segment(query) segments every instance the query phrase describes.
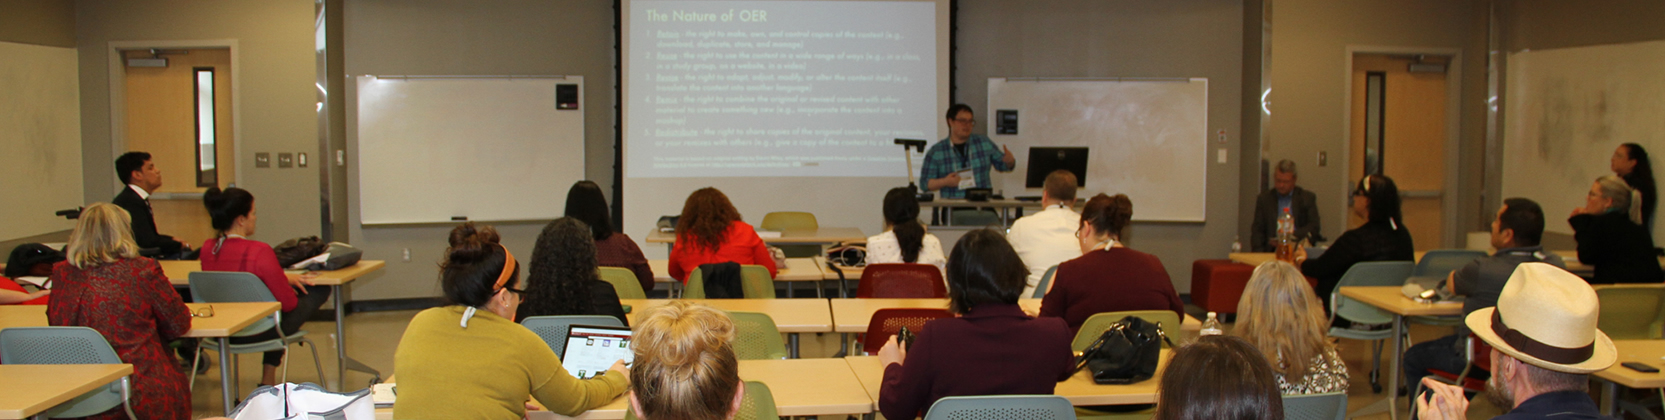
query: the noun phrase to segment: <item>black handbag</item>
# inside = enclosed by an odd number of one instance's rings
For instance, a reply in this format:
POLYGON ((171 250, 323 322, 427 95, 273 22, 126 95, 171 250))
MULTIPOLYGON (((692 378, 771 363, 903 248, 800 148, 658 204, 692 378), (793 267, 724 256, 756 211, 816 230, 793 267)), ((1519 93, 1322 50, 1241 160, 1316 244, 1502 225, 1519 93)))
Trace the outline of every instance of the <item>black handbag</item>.
POLYGON ((1154 375, 1160 360, 1161 343, 1166 342, 1173 346, 1159 325, 1137 317, 1127 317, 1110 325, 1083 353, 1077 363, 1076 370, 1088 368, 1096 384, 1130 384, 1150 379, 1154 375))
POLYGON ((329 243, 324 242, 317 236, 307 236, 291 239, 283 242, 272 248, 281 267, 288 268, 295 264, 323 253, 329 248, 329 243))

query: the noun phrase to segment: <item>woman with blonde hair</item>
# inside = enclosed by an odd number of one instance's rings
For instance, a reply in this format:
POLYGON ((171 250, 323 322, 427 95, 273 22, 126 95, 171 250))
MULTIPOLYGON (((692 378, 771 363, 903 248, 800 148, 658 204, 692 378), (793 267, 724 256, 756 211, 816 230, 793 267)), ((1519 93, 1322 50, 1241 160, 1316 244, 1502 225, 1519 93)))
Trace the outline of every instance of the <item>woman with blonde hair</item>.
POLYGON ((1346 391, 1349 376, 1346 366, 1339 356, 1333 341, 1326 336, 1327 319, 1319 300, 1298 269, 1284 261, 1270 261, 1257 267, 1247 285, 1238 306, 1237 319, 1232 335, 1242 338, 1264 354, 1274 368, 1279 388, 1283 394, 1314 394, 1346 391))
POLYGON ((735 336, 735 325, 725 312, 710 307, 685 301, 675 301, 670 304, 649 309, 640 316, 632 344, 634 356, 631 378, 630 405, 636 415, 643 419, 715 420, 733 418, 744 396, 744 387, 738 375, 738 361, 731 344, 735 336))
POLYGON ((1636 283, 1660 283, 1663 274, 1656 255, 1652 236, 1644 223, 1642 194, 1616 175, 1598 177, 1587 194, 1585 207, 1574 209, 1568 221, 1574 231, 1579 261, 1594 268, 1593 284, 1636 283))
MULTIPOLYGON (((134 413, 144 413, 146 419, 190 419, 191 409, 187 378, 165 344, 185 334, 191 327, 190 313, 156 261, 138 256, 138 247, 132 238, 129 215, 122 208, 106 203, 97 203, 83 210, 68 243, 65 261, 56 264, 50 277, 55 287, 46 311, 49 325, 90 327, 106 337, 123 362, 134 365, 131 403, 134 413)), ((126 412, 118 407, 89 419, 126 419, 126 412)))

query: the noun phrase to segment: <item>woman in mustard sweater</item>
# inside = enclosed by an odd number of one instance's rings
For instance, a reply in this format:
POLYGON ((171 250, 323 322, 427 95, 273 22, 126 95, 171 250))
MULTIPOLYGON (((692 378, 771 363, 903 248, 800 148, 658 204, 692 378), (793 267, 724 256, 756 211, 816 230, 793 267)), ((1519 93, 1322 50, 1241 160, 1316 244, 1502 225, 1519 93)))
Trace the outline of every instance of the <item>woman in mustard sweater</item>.
POLYGON ((452 230, 441 276, 442 288, 450 306, 429 309, 417 314, 407 328, 394 355, 399 397, 394 407, 395 419, 523 419, 530 396, 547 410, 573 417, 590 409, 610 403, 626 391, 630 376, 622 361, 616 362, 607 374, 581 381, 567 372, 551 348, 534 333, 512 321, 520 301, 517 260, 499 243, 499 237, 493 228, 466 223, 452 230))

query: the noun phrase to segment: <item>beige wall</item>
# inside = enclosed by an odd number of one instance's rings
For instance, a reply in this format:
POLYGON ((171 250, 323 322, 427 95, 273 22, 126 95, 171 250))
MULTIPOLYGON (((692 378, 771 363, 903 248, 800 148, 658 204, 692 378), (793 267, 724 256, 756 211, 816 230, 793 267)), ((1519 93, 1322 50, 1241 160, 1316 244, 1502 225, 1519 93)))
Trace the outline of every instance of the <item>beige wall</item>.
POLYGON ((61 47, 76 47, 75 16, 75 3, 69 0, 0 0, 0 42, 11 42, 61 47))
MULTIPOLYGON (((84 179, 86 202, 108 201, 120 188, 114 174, 111 132, 109 53, 110 42, 236 40, 233 68, 236 73, 238 151, 235 165, 243 169, 238 184, 255 194, 262 218, 255 239, 274 243, 298 236, 319 234, 318 170, 314 168, 254 168, 254 152, 287 153, 307 152, 314 162, 322 162, 318 149, 313 22, 313 1, 301 0, 226 0, 112 1, 82 0, 75 3, 77 45, 79 49, 81 96, 84 179)), ((189 182, 187 174, 172 174, 172 182, 189 182)))
MULTIPOLYGON (((585 123, 585 176, 601 185, 611 197, 614 128, 613 6, 610 0, 557 1, 539 0, 513 0, 478 3, 438 0, 347 0, 344 9, 345 60, 348 85, 352 76, 368 74, 441 75, 575 74, 584 76, 587 83, 582 107, 585 123)), ((360 227, 354 218, 349 218, 351 242, 365 250, 366 259, 384 259, 390 264, 381 273, 354 284, 354 299, 384 299, 438 296, 436 261, 440 260, 451 225, 360 227), (401 260, 405 249, 410 251, 411 261, 401 260)), ((506 246, 518 255, 530 255, 532 245, 543 223, 497 224, 506 246)), ((347 98, 344 116, 357 112, 351 97, 347 98)), ((527 191, 531 194, 550 194, 564 197, 565 191, 527 191)), ((349 188, 356 188, 355 174, 349 172, 349 188)))
MULTIPOLYGON (((955 100, 986 114, 988 77, 1208 77, 1208 145, 1206 223, 1135 223, 1128 233, 1130 247, 1159 256, 1180 293, 1188 292, 1194 259, 1224 259, 1238 230, 1240 165, 1245 163, 1238 146, 1241 136, 1243 2, 1236 0, 1141 1, 1061 0, 1015 2, 995 0, 960 0, 957 67, 955 100), (1222 165, 1212 159, 1219 148, 1228 149, 1228 162, 1222 165), (1217 130, 1225 130, 1229 141, 1220 144, 1211 139, 1217 130)), ((1089 185, 1086 196, 1110 190, 1089 185)))
MULTIPOLYGON (((1462 51, 1461 74, 1460 126, 1458 140, 1459 162, 1473 162, 1484 141, 1485 35, 1485 4, 1479 1, 1429 0, 1376 0, 1339 2, 1330 0, 1272 0, 1270 87, 1270 120, 1264 144, 1265 158, 1272 161, 1287 158, 1300 164, 1301 186, 1317 193, 1324 218, 1323 233, 1332 240, 1349 227, 1345 225, 1346 191, 1351 182, 1346 171, 1347 111, 1346 103, 1348 47, 1370 48, 1453 49, 1462 51), (1320 168, 1317 163, 1318 152, 1328 152, 1329 164, 1320 168)), ((1458 231, 1478 229, 1474 216, 1480 200, 1479 185, 1472 181, 1480 178, 1480 165, 1459 165, 1458 190, 1445 192, 1460 204, 1458 231)), ((1431 248, 1437 244, 1418 244, 1418 248, 1431 248)))

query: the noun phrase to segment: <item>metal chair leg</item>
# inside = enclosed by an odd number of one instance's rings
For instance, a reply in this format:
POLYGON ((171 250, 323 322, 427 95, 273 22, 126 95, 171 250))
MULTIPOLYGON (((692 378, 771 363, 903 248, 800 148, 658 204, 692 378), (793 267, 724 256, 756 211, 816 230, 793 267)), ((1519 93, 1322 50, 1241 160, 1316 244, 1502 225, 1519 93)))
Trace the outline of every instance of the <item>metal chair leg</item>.
MULTIPOLYGON (((327 380, 322 369, 321 360, 319 357, 316 346, 310 339, 302 339, 300 342, 310 350, 314 359, 320 385, 326 384, 327 380)), ((340 383, 344 384, 344 378, 339 378, 338 381, 343 381, 340 383)))
POLYGON ((131 399, 131 390, 130 377, 125 376, 120 379, 122 396, 122 401, 124 409, 129 419, 140 419, 135 414, 130 403, 131 399))
POLYGON ((202 350, 204 346, 203 342, 199 340, 198 345, 193 355, 191 371, 186 373, 187 377, 191 379, 188 382, 188 391, 194 390, 195 377, 198 364, 201 360, 202 350))

